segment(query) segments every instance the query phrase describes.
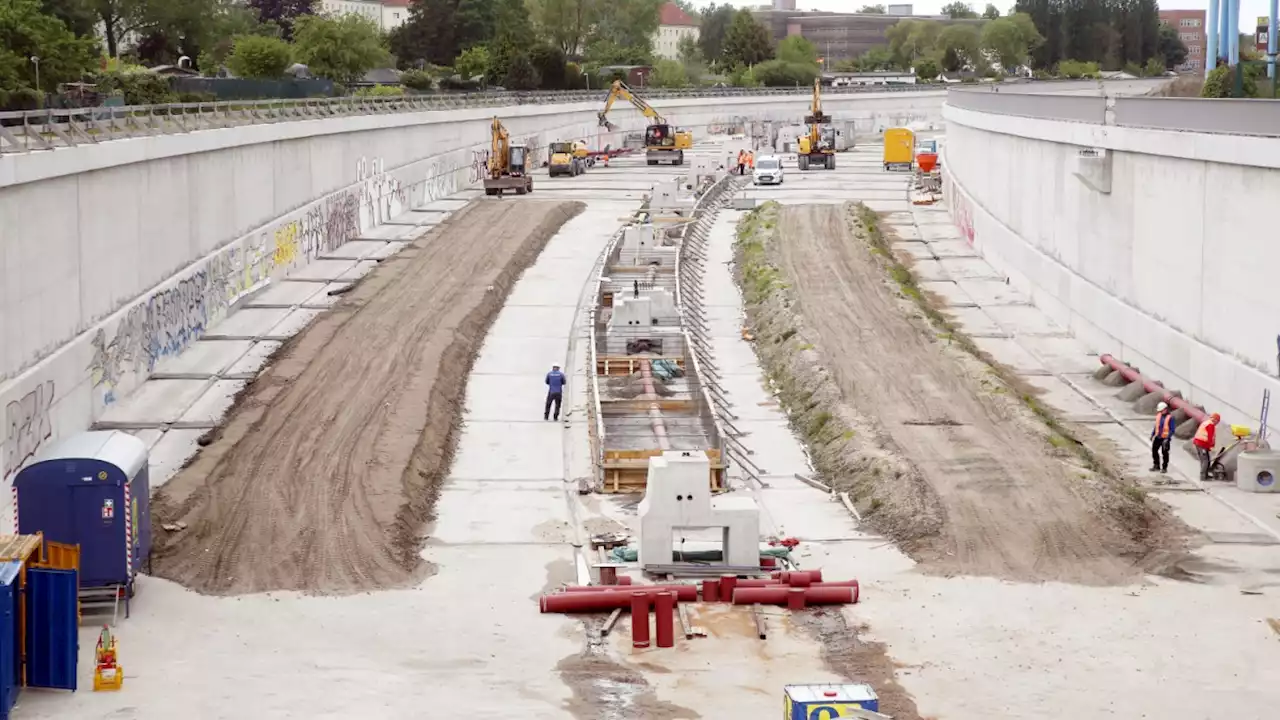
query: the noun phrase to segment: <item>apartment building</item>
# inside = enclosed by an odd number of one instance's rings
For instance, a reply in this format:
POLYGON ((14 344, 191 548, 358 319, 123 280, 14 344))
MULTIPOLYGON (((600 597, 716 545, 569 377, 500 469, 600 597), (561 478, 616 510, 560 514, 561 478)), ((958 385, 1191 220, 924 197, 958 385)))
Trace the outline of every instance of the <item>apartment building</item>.
MULTIPOLYGON (((837 62, 858 57, 874 47, 888 46, 887 29, 904 20, 930 20, 946 24, 981 24, 981 20, 954 20, 947 16, 923 16, 847 13, 824 11, 788 11, 769 8, 752 10, 756 20, 770 30, 776 43, 790 35, 799 35, 813 43, 829 68, 837 62)), ((898 12, 909 13, 909 5, 894 6, 898 12)))
POLYGON ((671 59, 679 59, 679 44, 684 38, 689 37, 696 41, 699 37, 700 31, 699 21, 686 13, 673 2, 667 2, 660 7, 659 25, 652 42, 654 55, 660 58, 671 59))
POLYGON ((1206 22, 1207 14, 1205 10, 1162 10, 1158 11, 1161 23, 1169 26, 1176 30, 1180 39, 1187 48, 1188 54, 1184 64, 1174 69, 1180 72, 1203 72, 1206 66, 1207 43, 1206 22))
POLYGON ((316 7, 319 12, 332 15, 355 14, 365 17, 377 24, 385 33, 408 21, 411 0, 320 0, 316 7))

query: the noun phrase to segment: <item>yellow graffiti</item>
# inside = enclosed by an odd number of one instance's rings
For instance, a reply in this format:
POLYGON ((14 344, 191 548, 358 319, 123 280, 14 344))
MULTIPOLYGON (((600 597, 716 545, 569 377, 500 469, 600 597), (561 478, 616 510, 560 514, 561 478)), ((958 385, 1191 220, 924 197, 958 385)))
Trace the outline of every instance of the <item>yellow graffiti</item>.
POLYGON ((300 234, 300 225, 296 220, 277 229, 274 234, 275 248, 273 258, 273 265, 278 267, 291 265, 298 256, 298 241, 300 234))

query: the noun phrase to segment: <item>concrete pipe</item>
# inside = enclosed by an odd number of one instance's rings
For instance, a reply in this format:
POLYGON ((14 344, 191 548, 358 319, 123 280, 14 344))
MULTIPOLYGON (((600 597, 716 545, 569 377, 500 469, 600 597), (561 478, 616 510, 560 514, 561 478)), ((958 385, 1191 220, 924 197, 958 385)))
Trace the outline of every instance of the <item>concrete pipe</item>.
POLYGON ((1101 363, 1111 368, 1122 375, 1126 380, 1132 383, 1140 383, 1142 388, 1148 393, 1162 393, 1164 401, 1172 408, 1184 411, 1188 417, 1198 425, 1206 419, 1207 415, 1204 411, 1164 388, 1160 384, 1145 377, 1128 365, 1108 354, 1103 354, 1100 358, 1101 363))
MULTIPOLYGON (((788 603, 788 597, 792 588, 786 587, 769 587, 765 588, 740 588, 733 593, 733 605, 761 604, 783 605, 788 603)), ((845 604, 858 602, 858 587, 822 587, 812 586, 804 589, 804 598, 806 606, 830 604, 845 604)))

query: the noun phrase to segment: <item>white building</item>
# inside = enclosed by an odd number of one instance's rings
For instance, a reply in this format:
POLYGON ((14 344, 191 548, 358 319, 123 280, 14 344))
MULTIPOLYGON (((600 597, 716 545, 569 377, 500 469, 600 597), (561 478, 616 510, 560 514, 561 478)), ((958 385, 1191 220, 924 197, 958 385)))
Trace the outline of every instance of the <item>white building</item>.
POLYGON ((411 0, 320 0, 316 8, 321 13, 333 15, 356 14, 369 19, 385 32, 393 29, 406 22, 409 16, 409 8, 411 0))
POLYGON ((698 21, 683 11, 673 2, 667 2, 661 7, 659 27, 653 39, 653 50, 656 57, 668 59, 679 59, 679 45, 682 38, 691 37, 696 41, 699 37, 700 30, 698 21))

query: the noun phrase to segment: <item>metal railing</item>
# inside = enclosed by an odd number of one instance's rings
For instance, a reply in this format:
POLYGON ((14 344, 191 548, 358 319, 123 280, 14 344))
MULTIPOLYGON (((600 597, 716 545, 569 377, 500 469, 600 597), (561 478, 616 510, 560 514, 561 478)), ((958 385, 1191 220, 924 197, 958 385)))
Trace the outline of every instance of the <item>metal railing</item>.
MULTIPOLYGON (((606 91, 580 91, 440 93, 386 97, 354 97, 284 100, 230 101, 0 112, 0 153, 22 153, 143 136, 169 134, 301 120, 532 105, 604 102, 606 91)), ((812 91, 807 88, 723 88, 645 90, 647 100, 694 98, 763 97, 807 97, 812 91)), ((830 95, 857 95, 873 93, 939 91, 937 87, 922 85, 833 88, 823 91, 830 95)))

